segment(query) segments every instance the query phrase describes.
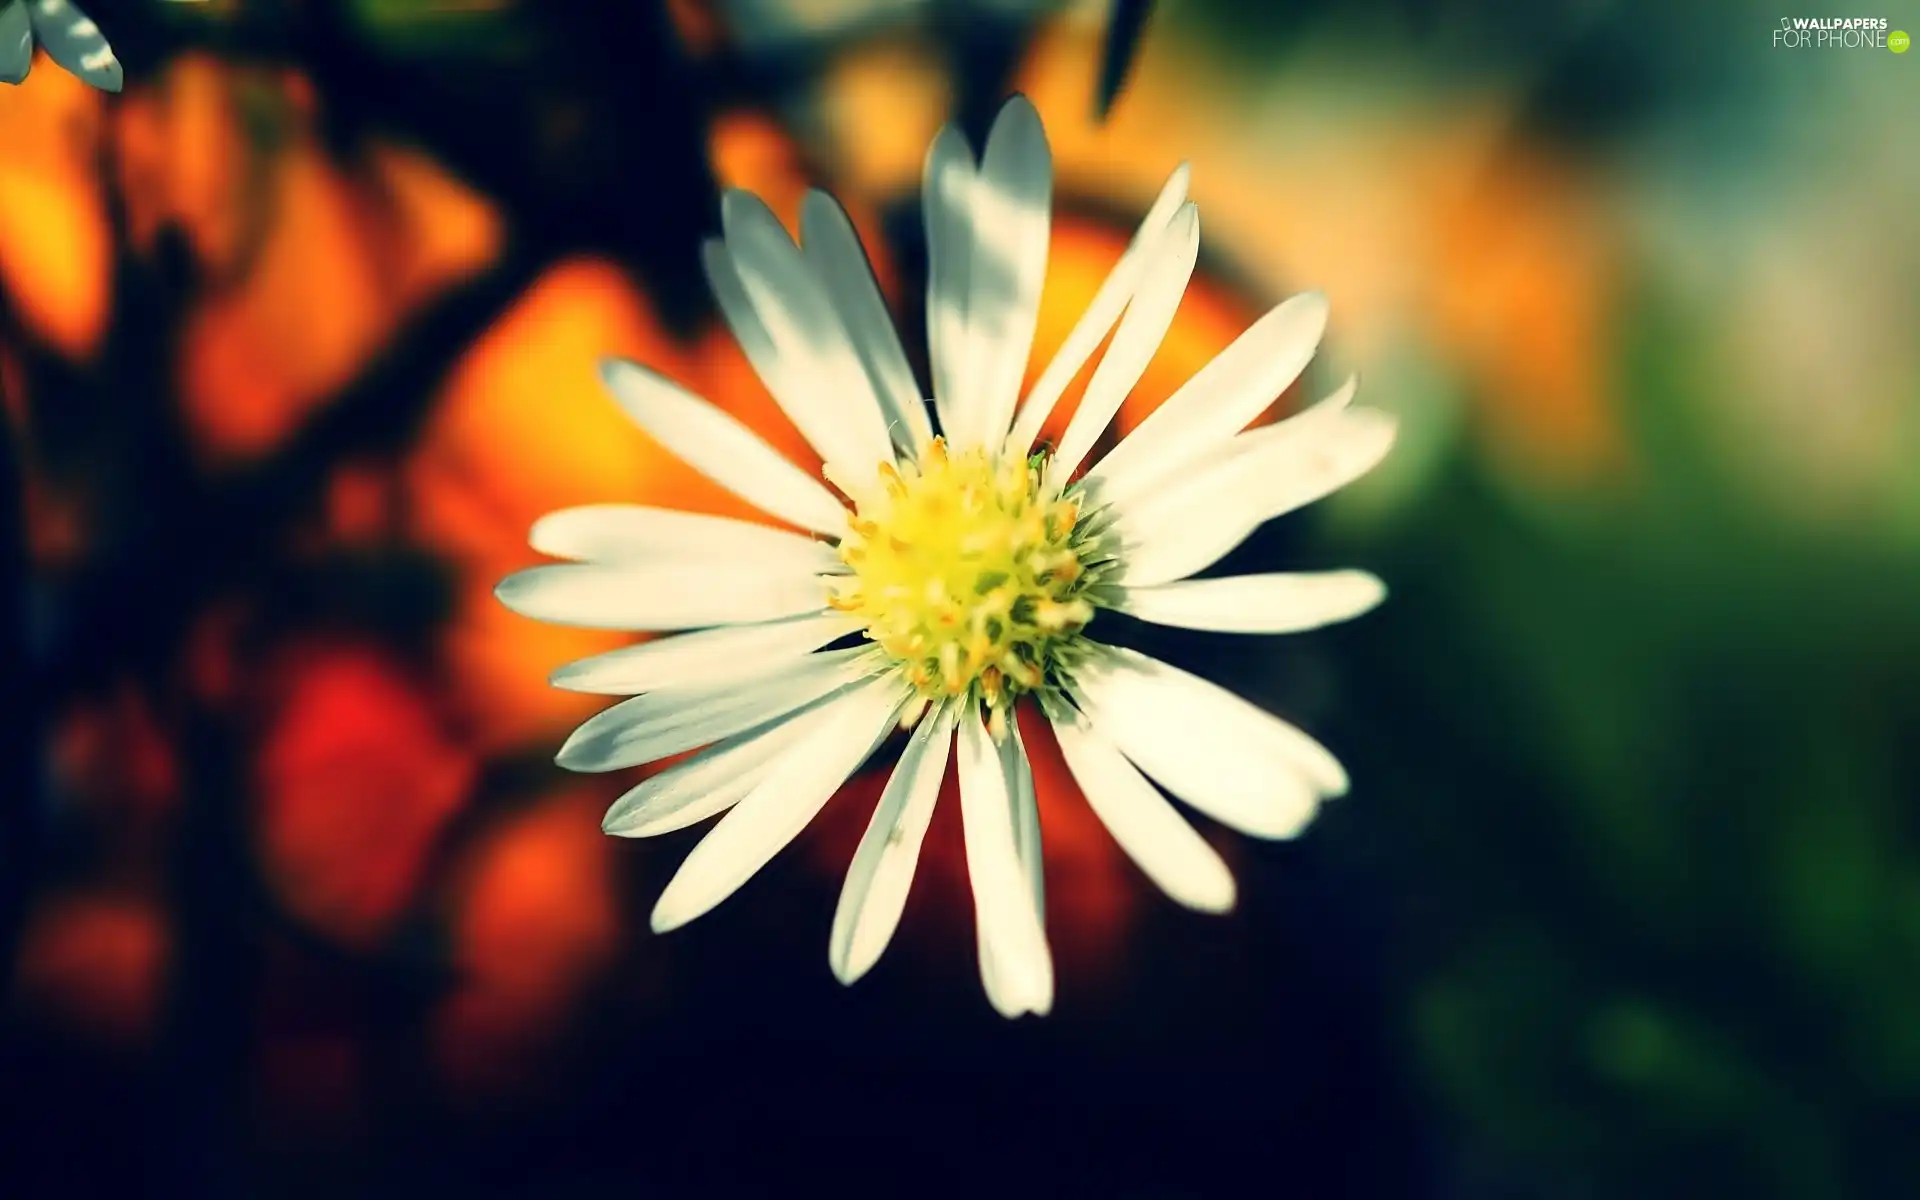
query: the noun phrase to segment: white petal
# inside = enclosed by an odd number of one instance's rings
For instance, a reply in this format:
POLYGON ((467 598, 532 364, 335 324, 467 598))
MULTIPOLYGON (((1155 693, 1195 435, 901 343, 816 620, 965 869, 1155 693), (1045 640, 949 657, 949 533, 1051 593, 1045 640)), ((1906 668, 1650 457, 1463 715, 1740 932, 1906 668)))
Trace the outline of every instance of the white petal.
POLYGON ((1030 1011, 1023 997, 1007 988, 1004 977, 999 969, 998 960, 986 936, 982 933, 976 937, 977 959, 985 993, 995 1011, 1004 1018, 1015 1019, 1030 1011))
POLYGON ((1021 391, 1035 331, 1048 256, 1052 190, 1052 158, 1040 118, 1027 98, 1016 95, 1004 105, 989 134, 968 209, 972 257, 969 267, 968 342, 982 358, 971 370, 970 391, 957 418, 959 446, 985 445, 997 450, 1005 439, 1021 391))
MULTIPOLYGON (((1009 722, 1006 738, 995 746, 1010 803, 1016 854, 1026 875, 1044 935, 1045 909, 1044 869, 1038 813, 1031 769, 1021 740, 1017 722, 1009 722)), ((1050 1010, 1053 998, 1051 987, 1039 1001, 1009 985, 1019 979, 1017 968, 1006 963, 1007 949, 989 928, 983 928, 977 942, 982 981, 992 1006, 1003 1016, 1012 1019, 1029 1012, 1045 1017, 1050 1010)))
POLYGON ((723 740, 630 789, 612 805, 603 821, 603 832, 622 837, 649 837, 688 827, 727 809, 747 795, 788 750, 816 733, 835 716, 834 698, 723 740))
POLYGON ((1008 443, 1022 451, 1031 447, 1066 388, 1112 329, 1134 292, 1149 256, 1186 199, 1190 171, 1184 163, 1173 172, 1131 240, 1029 394, 1016 419, 1008 443))
POLYGON ((1118 646, 1103 648, 1124 672, 1131 670, 1137 678, 1150 684, 1150 692, 1163 696, 1177 694, 1191 703, 1195 723, 1218 727, 1226 737, 1256 741, 1298 770, 1319 793, 1330 798, 1346 794, 1350 785, 1346 770, 1325 747, 1296 727, 1217 684, 1139 652, 1118 646))
POLYGON ((1234 440, 1215 461, 1190 464, 1183 478, 1117 505, 1107 538, 1121 547, 1115 581, 1130 587, 1147 587, 1186 577, 1214 563, 1238 545, 1261 524, 1321 498, 1371 470, 1390 450, 1396 429, 1393 418, 1375 409, 1329 410, 1296 434, 1283 425, 1249 432, 1234 440))
POLYGON ((897 928, 951 754, 956 706, 950 702, 925 715, 912 734, 892 774, 853 859, 838 902, 830 942, 830 966, 843 985, 855 982, 877 962, 897 928))
POLYGON ((1327 302, 1320 293, 1305 293, 1282 303, 1259 320, 1151 414, 1088 473, 1089 488, 1095 488, 1103 501, 1117 504, 1143 486, 1176 472, 1185 464, 1206 456, 1248 425, 1291 385, 1314 355, 1327 321, 1327 302))
POLYGON ((642 366, 625 360, 607 359, 601 362, 602 379, 629 416, 662 446, 711 479, 762 510, 802 528, 837 537, 845 532, 847 511, 824 485, 786 460, 735 418, 642 366))
POLYGON ((929 442, 933 432, 924 401, 857 233, 839 203, 823 191, 811 190, 803 201, 801 219, 803 255, 828 292, 879 401, 895 445, 911 454, 929 442))
POLYGON ((969 707, 960 720, 958 743, 964 838, 984 967, 991 959, 993 978, 982 977, 997 1008, 1011 1016, 1020 1011, 1043 1012, 1050 1007, 1053 991, 1053 969, 1040 915, 1035 906, 1031 882, 1019 855, 1008 781, 998 752, 982 723, 977 708, 969 707))
POLYGON ((839 612, 825 611, 758 624, 720 627, 666 637, 580 659, 558 668, 549 679, 552 687, 583 693, 630 696, 662 688, 735 683, 781 669, 821 646, 857 631, 863 623, 856 617, 839 612))
POLYGON ((740 277, 733 255, 722 238, 707 238, 701 244, 701 264, 712 295, 737 343, 761 380, 775 397, 799 391, 809 384, 804 372, 806 364, 782 353, 771 337, 740 277))
POLYGON ((563 768, 579 772, 603 772, 630 767, 701 747, 756 727, 801 708, 878 671, 881 663, 863 649, 812 654, 746 685, 658 690, 618 703, 587 720, 566 739, 555 759, 563 768))
POLYGON ((943 128, 929 147, 923 174, 922 202, 928 252, 927 331, 935 407, 944 433, 951 435, 960 424, 958 405, 969 389, 969 374, 978 363, 968 332, 968 310, 971 292, 972 231, 967 216, 976 174, 972 152, 963 134, 953 126, 943 128))
POLYGON ((1284 838, 1296 835, 1314 815, 1320 798, 1345 792, 1348 778, 1336 759, 1306 734, 1216 685, 1131 650, 1103 646, 1104 654, 1078 670, 1069 690, 1095 729, 1174 795, 1217 820, 1258 838, 1284 838))
POLYGON ((542 565, 510 574, 497 585, 494 593, 509 609, 533 619, 588 628, 640 631, 660 631, 763 622, 820 610, 827 595, 819 576, 790 562, 755 563, 750 561, 672 561, 642 565, 590 563, 542 565))
POLYGON ((728 254, 762 328, 783 362, 778 375, 765 380, 781 407, 827 464, 848 478, 862 478, 894 457, 882 407, 829 295, 779 221, 758 197, 738 189, 726 192, 721 206, 728 254))
POLYGON ((665 558, 688 559, 721 559, 786 562, 816 574, 838 569, 842 562, 833 548, 818 540, 760 524, 707 514, 631 504, 607 503, 575 507, 553 512, 537 520, 528 536, 531 547, 542 554, 581 561, 624 562, 665 558))
POLYGON ((1091 500, 1096 510, 1090 520, 1096 526, 1115 517, 1127 518, 1178 502, 1183 490, 1204 486, 1216 472, 1241 464, 1239 470, 1251 469, 1241 461, 1252 454, 1273 455, 1259 466, 1286 468, 1285 454, 1277 448, 1283 444, 1303 445, 1307 439, 1341 438, 1359 381, 1356 374, 1333 393, 1305 409, 1271 425, 1249 430, 1232 438, 1225 446, 1191 463, 1174 475, 1157 477, 1153 483, 1118 501, 1109 501, 1102 495, 1091 495, 1101 490, 1099 480, 1088 480, 1091 500))
POLYGON ((1007 782, 1017 854, 1028 876, 1035 908, 1044 930, 1046 913, 1044 868, 1037 801, 1030 761, 1025 749, 1017 720, 1009 719, 1005 739, 996 744, 1003 776, 1007 782))
POLYGON ((1386 595, 1385 585, 1376 577, 1360 570, 1318 573, 1274 573, 1172 583, 1154 587, 1117 589, 1111 606, 1140 619, 1160 624, 1210 631, 1275 634, 1309 630, 1356 617, 1378 605, 1386 595))
MULTIPOLYGON (((1006 781, 1016 854, 1027 877, 1034 907, 1044 933, 1046 915, 1044 865, 1038 809, 1031 767, 1016 721, 1009 720, 1005 739, 996 744, 1002 775, 1006 781)), ((1016 970, 1003 962, 1009 950, 997 939, 980 941, 983 981, 996 1008, 1010 1018, 1026 1011, 1043 1017, 1050 1012, 1053 1000, 1050 976, 1048 990, 1039 999, 1023 998, 1003 986, 1003 981, 1018 978, 1016 970)))
POLYGON ((909 691, 898 679, 879 678, 855 688, 832 704, 831 717, 815 735, 805 738, 738 803, 692 851, 663 892, 651 915, 654 932, 668 932, 706 913, 736 891, 804 828, 887 734, 909 691))
POLYGON ((1248 462, 1228 453, 1219 462, 1200 465, 1174 486, 1121 507, 1104 536, 1107 545, 1118 546, 1113 581, 1127 587, 1144 588, 1183 578, 1217 561, 1247 538, 1263 521, 1258 481, 1251 476, 1248 462))
POLYGON ((1352 375, 1336 390, 1308 407, 1269 425, 1247 430, 1233 438, 1228 445, 1245 453, 1277 441, 1323 435, 1330 429, 1338 425, 1344 413, 1350 410, 1361 381, 1358 373, 1352 375))
POLYGON ((1064 432, 1048 471, 1054 480, 1064 482, 1090 453, 1160 346, 1185 293, 1197 260, 1200 237, 1197 207, 1190 203, 1181 206, 1168 230, 1152 250, 1137 293, 1129 303, 1108 350, 1097 367, 1082 400, 1064 432))
POLYGON ((1233 908, 1236 894, 1234 880, 1224 861, 1118 750, 1092 731, 1083 715, 1076 714, 1070 719, 1051 722, 1065 759, 1090 806, 1120 846, 1153 882, 1176 902, 1203 912, 1224 912, 1233 908))
POLYGON ((1265 482, 1260 490, 1262 519, 1273 519, 1320 500, 1368 473, 1387 456, 1397 437, 1398 419, 1381 410, 1355 407, 1343 413, 1323 437, 1314 437, 1247 454, 1255 463, 1250 469, 1265 482))

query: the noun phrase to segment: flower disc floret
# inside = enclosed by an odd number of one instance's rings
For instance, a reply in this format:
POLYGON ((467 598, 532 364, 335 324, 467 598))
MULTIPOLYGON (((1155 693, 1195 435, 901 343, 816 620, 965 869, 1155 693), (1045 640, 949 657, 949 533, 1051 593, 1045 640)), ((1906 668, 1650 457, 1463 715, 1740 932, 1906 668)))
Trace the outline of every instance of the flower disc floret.
POLYGON ((1089 577, 1075 544, 1078 502, 1044 492, 1044 459, 997 459, 976 448, 953 453, 936 437, 918 463, 882 464, 876 485, 860 496, 839 553, 853 573, 833 579, 830 604, 865 621, 867 636, 898 662, 905 676, 926 700, 965 695, 972 689, 997 711, 1019 695, 1043 688, 1065 647, 1093 617, 1094 607, 1082 594, 1089 577))

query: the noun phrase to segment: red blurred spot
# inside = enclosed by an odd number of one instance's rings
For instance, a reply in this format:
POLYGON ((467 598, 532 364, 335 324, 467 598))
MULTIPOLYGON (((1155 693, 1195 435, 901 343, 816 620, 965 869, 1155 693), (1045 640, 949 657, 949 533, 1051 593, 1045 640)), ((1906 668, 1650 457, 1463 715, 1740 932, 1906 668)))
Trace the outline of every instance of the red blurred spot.
POLYGON ((68 490, 58 488, 45 479, 29 473, 22 488, 29 553, 33 562, 44 568, 55 568, 72 563, 79 559, 87 544, 84 498, 68 490))
POLYGON ((245 617, 244 609, 231 605, 215 606, 203 613, 186 636, 184 658, 188 680, 197 696, 206 703, 219 707, 229 706, 237 697, 243 678, 239 655, 238 640, 245 617))
POLYGON ((343 543, 364 542, 378 537, 387 531, 390 514, 395 511, 394 484, 390 474, 376 466, 361 464, 349 464, 336 470, 328 484, 326 507, 328 534, 343 543))
POLYGON ((456 967, 463 981, 440 1011, 436 1042, 444 1070, 457 1086, 486 1091, 523 1081, 527 1055, 555 1032, 584 988, 615 954, 621 926, 612 888, 611 843, 598 829, 603 802, 593 796, 575 795, 547 802, 495 830, 470 861, 454 925, 456 967))
POLYGON ((444 823, 462 806, 476 774, 474 758, 449 738, 422 687, 373 650, 347 647, 316 650, 288 664, 281 697, 256 763, 259 804, 257 838, 270 883, 290 910, 332 936, 351 943, 368 943, 384 934, 412 896, 444 823))
POLYGON ((66 790, 123 828, 128 819, 150 821, 168 811, 178 796, 180 782, 177 755, 146 696, 132 685, 123 685, 106 701, 76 713, 57 730, 52 741, 55 770, 66 790))
POLYGON ((141 1043, 152 1034, 157 1013, 161 978, 169 952, 169 935, 155 906, 134 898, 77 894, 45 900, 32 916, 24 934, 17 967, 17 989, 24 1004, 47 1019, 74 1030, 121 1043, 141 1043))
POLYGON ((669 18, 686 49, 696 55, 705 55, 721 47, 727 39, 721 16, 715 12, 711 0, 667 0, 666 9, 669 18))
POLYGON ((359 1037, 348 1029, 322 1029, 302 1031, 269 1031, 260 1048, 259 1067, 267 1101, 285 1122, 309 1131, 316 1124, 336 1125, 350 1118, 358 1109, 363 1087, 364 1053, 359 1037))

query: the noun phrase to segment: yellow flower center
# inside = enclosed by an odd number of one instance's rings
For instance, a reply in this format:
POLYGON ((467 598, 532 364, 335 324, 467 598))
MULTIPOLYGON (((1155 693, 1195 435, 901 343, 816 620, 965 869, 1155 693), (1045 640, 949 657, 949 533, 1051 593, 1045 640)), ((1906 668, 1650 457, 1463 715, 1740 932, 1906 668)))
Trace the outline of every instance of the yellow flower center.
POLYGON ((950 455, 943 440, 936 437, 919 464, 881 465, 878 485, 859 497, 839 553, 854 573, 834 578, 829 603, 866 621, 868 636, 894 658, 925 700, 964 695, 973 687, 992 710, 997 727, 1015 696, 1041 687, 1066 642, 1093 618, 1093 606, 1081 595, 1087 573, 1074 545, 1078 501, 1042 495, 1039 465, 1018 459, 994 460, 977 448, 950 455))

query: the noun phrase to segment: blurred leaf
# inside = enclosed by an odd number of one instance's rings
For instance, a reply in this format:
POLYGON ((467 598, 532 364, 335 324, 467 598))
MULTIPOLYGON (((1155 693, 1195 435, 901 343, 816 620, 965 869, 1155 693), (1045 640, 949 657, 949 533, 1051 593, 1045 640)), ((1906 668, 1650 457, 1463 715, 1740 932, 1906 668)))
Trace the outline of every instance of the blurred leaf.
POLYGON ((109 92, 120 92, 124 82, 123 68, 97 24, 69 0, 34 0, 27 5, 34 32, 40 44, 55 63, 90 86, 109 92))
POLYGON ((478 3, 452 0, 351 0, 352 18, 356 27, 384 51, 412 57, 439 58, 525 59, 532 47, 539 45, 538 28, 529 19, 521 0, 484 0, 478 3))
POLYGON ((0 9, 0 83, 19 84, 27 78, 32 66, 33 50, 31 21, 24 0, 12 0, 0 9))
POLYGON ((1919 761, 1907 746, 1920 710, 1920 565, 1872 538, 1790 533, 1743 500, 1710 417, 1728 378, 1697 313, 1650 291, 1631 310, 1618 372, 1630 470, 1607 490, 1544 507, 1455 457, 1417 508, 1406 509, 1373 563, 1395 592, 1375 619, 1353 689, 1371 701, 1351 732, 1376 805, 1389 807, 1424 902, 1417 920, 1433 959, 1412 1016, 1435 1077, 1496 1158, 1549 1164, 1606 1195, 1878 1196, 1901 1154, 1886 1119, 1920 1103, 1916 1039, 1900 1003, 1920 977, 1920 948, 1907 924, 1920 855, 1912 798, 1919 761))

